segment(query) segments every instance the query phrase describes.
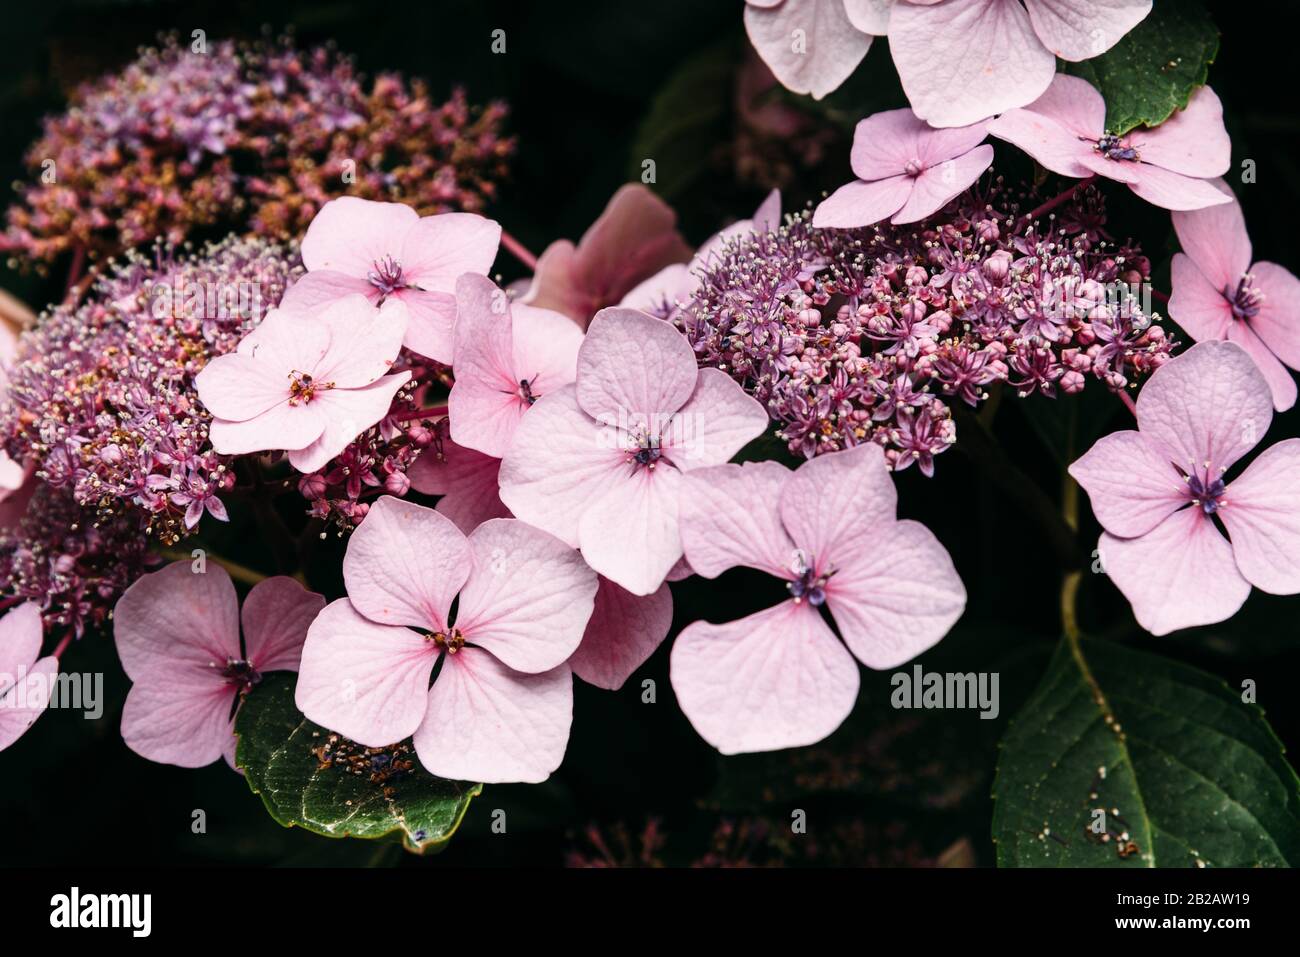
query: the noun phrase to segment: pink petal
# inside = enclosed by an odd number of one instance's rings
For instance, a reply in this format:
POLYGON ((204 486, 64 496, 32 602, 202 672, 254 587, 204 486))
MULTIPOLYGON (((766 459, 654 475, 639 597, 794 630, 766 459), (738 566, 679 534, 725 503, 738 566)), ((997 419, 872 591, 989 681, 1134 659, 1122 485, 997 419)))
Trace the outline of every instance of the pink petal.
POLYGON ((1264 299, 1256 316, 1249 320, 1249 326, 1281 361, 1293 368, 1300 368, 1300 279, 1278 264, 1267 261, 1255 263, 1251 268, 1255 286, 1264 294, 1264 299))
POLYGON ((683 474, 669 466, 652 470, 641 467, 630 475, 624 474, 611 483, 607 493, 591 503, 579 519, 579 543, 584 558, 593 569, 636 595, 647 595, 657 590, 682 554, 678 522, 678 500, 683 474))
POLYGON ((368 747, 381 747, 402 740, 415 732, 425 715, 427 689, 438 651, 434 644, 408 628, 379 624, 359 614, 347 598, 330 603, 311 624, 303 649, 294 702, 308 719, 368 747))
POLYGON ((561 313, 520 304, 512 306, 514 367, 520 379, 529 380, 533 396, 537 398, 575 381, 577 370, 577 356, 584 338, 582 329, 561 313))
POLYGON ((1027 10, 1035 32, 1044 45, 1057 56, 1067 61, 1076 62, 1093 58, 1107 51, 1148 15, 1152 8, 1152 0, 1036 0, 1027 4, 1027 10))
POLYGON ((316 368, 329 346, 330 335, 327 327, 315 321, 314 313, 272 308, 255 328, 238 343, 237 354, 252 357, 269 363, 286 375, 293 370, 310 370, 316 368))
POLYGON ((1129 167, 1137 175, 1137 181, 1129 185, 1135 194, 1151 204, 1174 211, 1201 209, 1210 206, 1232 202, 1230 198, 1216 188, 1211 180, 1189 177, 1142 161, 1129 167))
POLYGON ((454 357, 454 329, 457 313, 455 296, 443 292, 406 288, 393 295, 406 305, 409 311, 409 319, 403 343, 411 351, 440 363, 451 364, 454 357))
POLYGON ((451 602, 468 578, 471 553, 467 540, 449 519, 432 509, 390 496, 383 496, 373 503, 361 525, 352 533, 342 566, 348 594, 356 611, 375 622, 388 625, 407 625, 433 631, 445 631, 451 602))
MULTIPOLYGON (((1172 214, 1172 221, 1183 251, 1203 274, 1210 285, 1220 292, 1226 287, 1234 289, 1243 275, 1249 271, 1252 253, 1251 244, 1240 205, 1235 201, 1192 211, 1180 211, 1172 214)), ((1214 184, 1231 197, 1231 192, 1221 180, 1214 184)))
POLYGON ((1120 539, 1103 532, 1098 547, 1104 570, 1132 605, 1135 617, 1143 629, 1160 636, 1182 628, 1225 621, 1238 611, 1249 594, 1251 585, 1238 571, 1231 546, 1199 508, 1189 507, 1171 516, 1146 535, 1131 539, 1120 539))
POLYGON ((811 606, 785 601, 775 607, 723 625, 696 621, 679 634, 671 653, 671 680, 679 705, 697 732, 724 755, 810 745, 832 733, 852 711, 859 687, 858 666, 811 606))
POLYGON ((301 313, 311 313, 349 295, 361 294, 371 300, 378 299, 378 289, 362 276, 331 270, 321 270, 304 274, 286 290, 278 307, 287 311, 301 313))
POLYGON ((765 8, 747 5, 744 11, 744 23, 751 43, 780 83, 794 93, 810 93, 817 100, 840 87, 861 61, 872 43, 872 36, 855 28, 846 12, 843 0, 805 0, 805 2, 787 2, 777 7, 765 8))
POLYGON ((195 573, 189 560, 181 560, 139 578, 124 593, 114 608, 114 639, 125 673, 135 682, 198 684, 216 688, 226 685, 219 673, 231 659, 242 659, 239 636, 238 599, 227 571, 212 561, 206 564, 202 573, 195 573))
POLYGON ((475 214, 450 212, 421 218, 405 233, 398 258, 407 281, 426 290, 454 294, 457 278, 467 272, 486 276, 496 258, 502 227, 494 221, 475 214))
POLYGON ((987 124, 989 133, 1022 149, 1045 167, 1062 175, 1080 178, 1088 176, 1092 171, 1085 163, 1093 155, 1093 145, 1104 132, 1105 104, 1099 93, 1083 79, 1058 74, 1043 94, 1027 107, 1008 111, 987 124))
POLYGON ((285 576, 275 576, 255 584, 245 599, 241 613, 247 660, 260 672, 283 670, 297 671, 308 627, 325 606, 325 597, 308 590, 295 579, 285 576))
POLYGON ((645 312, 654 313, 666 305, 670 307, 691 298, 698 287, 698 281, 687 264, 670 264, 630 290, 617 305, 624 307, 638 309, 645 312))
POLYGON ((579 543, 579 522, 584 512, 626 479, 629 471, 628 458, 612 431, 597 425, 578 405, 575 386, 567 386, 540 399, 519 424, 512 444, 501 461, 499 477, 501 501, 519 518, 558 537, 575 548, 579 543))
POLYGON ((1187 106, 1153 129, 1133 132, 1130 138, 1140 155, 1141 161, 1181 175, 1202 179, 1222 176, 1228 171, 1231 161, 1231 142, 1224 126, 1222 104, 1210 86, 1201 86, 1190 98, 1187 106))
POLYGON ((228 455, 240 455, 262 451, 307 448, 319 439, 327 425, 327 419, 319 402, 290 405, 286 397, 284 401, 256 417, 239 423, 215 418, 210 426, 209 437, 215 452, 228 455))
POLYGON ((656 418, 661 422, 682 408, 697 386, 697 367, 693 350, 683 335, 670 324, 635 310, 615 307, 601 310, 593 319, 578 354, 576 387, 578 404, 588 415, 606 425, 629 429, 629 424, 656 418))
MULTIPOLYGON (((458 316, 455 335, 455 382, 449 394, 448 405, 452 439, 460 445, 499 458, 509 446, 518 423, 529 407, 520 391, 521 373, 515 368, 512 314, 504 293, 486 277, 466 275, 457 284, 458 316)), ((565 319, 566 323, 580 335, 580 331, 565 319)))
POLYGON ((1058 72, 1043 93, 1022 109, 1054 122, 1077 140, 1087 141, 1080 149, 1092 153, 1092 146, 1105 132, 1106 105, 1103 97, 1089 82, 1081 78, 1058 72))
MULTIPOLYGON (((894 4, 894 0, 844 0, 846 14, 853 26, 862 32, 878 36, 885 36, 888 31, 890 12, 894 4)), ((751 4, 755 0, 748 0, 751 4)))
POLYGON ((673 608, 671 592, 666 583, 649 596, 637 596, 601 577, 595 599, 594 610, 586 628, 580 645, 568 661, 573 673, 585 682, 609 691, 618 690, 661 644, 671 627, 673 608))
MULTIPOLYGON (((1171 265, 1171 291, 1168 309, 1170 316, 1196 341, 1225 338, 1234 318, 1231 305, 1223 294, 1223 285, 1213 285, 1201 269, 1185 253, 1175 253, 1171 265)), ((1202 212, 1226 207, 1212 207, 1202 212)))
POLYGON ((870 181, 885 179, 905 172, 910 163, 924 168, 934 166, 967 153, 983 141, 986 135, 986 124, 982 123, 951 129, 933 129, 907 108, 875 113, 856 125, 850 163, 854 173, 859 179, 870 181))
POLYGON ((868 667, 879 670, 891 668, 910 660, 941 640, 965 610, 966 592, 945 548, 923 524, 909 521, 875 523, 861 533, 862 546, 850 549, 849 556, 832 563, 834 572, 826 586, 826 603, 849 650, 868 667))
POLYGON ((9 747, 25 733, 48 707, 59 669, 58 659, 48 656, 30 663, 30 659, 17 667, 0 671, 0 675, 8 674, 12 682, 9 686, 0 685, 0 752, 9 747), (21 673, 22 686, 18 685, 21 673))
POLYGON ((752 221, 754 231, 762 233, 770 232, 780 228, 782 221, 781 194, 779 189, 774 188, 766 197, 755 212, 752 221))
POLYGON ((949 0, 937 5, 895 4, 889 24, 889 46, 904 89, 915 113, 936 127, 962 126, 1031 102, 1048 87, 1055 72, 1055 58, 1036 36, 1023 6, 1015 0, 949 0))
POLYGON ((439 459, 433 447, 424 451, 407 473, 414 489, 422 493, 442 496, 435 509, 446 516, 466 535, 483 522, 493 518, 510 517, 510 512, 501 501, 498 492, 498 476, 501 460, 459 446, 445 438, 442 443, 443 459, 439 459))
POLYGON ((1218 513, 1228 532, 1236 565, 1245 579, 1263 591, 1285 595, 1300 592, 1300 439, 1288 439, 1273 445, 1254 460, 1241 476, 1229 483, 1218 513))
POLYGON ((548 245, 539 256, 532 280, 519 302, 560 312, 584 328, 599 307, 593 295, 581 285, 576 273, 577 248, 571 241, 560 239, 548 245))
POLYGON ((411 207, 396 203, 383 203, 345 196, 326 203, 317 214, 308 228, 302 242, 301 251, 304 264, 309 271, 334 270, 363 278, 373 269, 373 264, 386 256, 396 257, 401 249, 403 236, 420 220, 418 214, 411 207))
POLYGON ((234 421, 247 421, 265 413, 289 399, 289 383, 288 372, 271 363, 236 353, 215 357, 196 376, 195 383, 200 400, 213 416, 234 421))
POLYGON ((1188 500, 1186 482, 1174 468, 1168 457, 1137 431, 1121 431, 1103 437, 1069 467, 1069 473, 1089 495, 1093 511, 1101 525, 1112 534, 1121 537, 1135 537, 1146 534, 1188 500))
POLYGON ((1294 406, 1297 398, 1297 384, 1291 373, 1262 341, 1247 323, 1235 322, 1228 327, 1226 339, 1241 346, 1251 357, 1269 386, 1274 407, 1278 411, 1285 411, 1294 406))
POLYGON ((389 413, 395 393, 410 379, 410 370, 398 374, 385 376, 364 387, 347 389, 336 389, 319 393, 311 402, 297 408, 317 407, 325 423, 324 429, 316 440, 305 448, 289 451, 288 459, 291 465, 304 474, 321 469, 332 459, 340 454, 359 435, 378 423, 389 413))
POLYGON ((928 168, 919 176, 915 178, 911 194, 903 208, 893 216, 892 222, 899 225, 915 222, 925 218, 941 209, 951 200, 975 183, 992 162, 994 153, 992 146, 985 144, 976 147, 966 154, 947 160, 928 168))
POLYGON ((821 455, 801 465, 788 480, 781 494, 780 510, 784 526, 797 547, 804 550, 809 561, 816 561, 818 568, 827 562, 838 565, 863 548, 872 527, 890 522, 895 518, 897 494, 881 449, 872 443, 846 450, 821 455))
POLYGON ((783 489, 792 477, 791 471, 775 461, 759 461, 737 465, 729 464, 698 470, 684 477, 680 496, 679 524, 683 549, 692 569, 703 577, 713 578, 738 565, 760 569, 778 577, 791 578, 797 549, 782 525, 779 507, 783 489))
POLYGON ((426 718, 414 734, 414 744, 421 763, 430 773, 444 778, 488 783, 543 782, 561 763, 567 746, 572 716, 572 676, 567 664, 535 676, 514 672, 484 651, 465 649, 453 656, 447 656, 440 674, 429 691, 426 718))
POLYGON ((469 642, 497 656, 508 668, 528 674, 551 670, 567 660, 580 643, 591 614, 597 587, 596 575, 573 549, 551 535, 513 519, 494 519, 482 524, 469 537, 472 564, 470 574, 461 592, 456 625, 469 642))
MULTIPOLYGON (((20 668, 29 667, 39 655, 43 637, 43 627, 39 604, 28 601, 13 608, 0 617, 0 675, 15 675, 20 668)), ((0 691, 4 686, 0 682, 0 691)))
POLYGON ((747 394, 735 380, 718 369, 706 368, 699 371, 696 387, 688 400, 677 412, 661 436, 661 446, 672 463, 684 471, 727 462, 747 444, 765 431, 770 419, 762 404, 747 394))
POLYGON ((1267 384, 1249 355, 1235 343, 1208 341, 1199 343, 1154 371, 1135 402, 1140 431, 1177 465, 1187 471, 1205 469, 1226 470, 1259 442, 1270 426, 1273 414, 1272 397, 1267 384))
POLYGON ((312 374, 315 380, 322 383, 332 383, 336 389, 351 389, 366 386, 388 373, 401 347, 409 319, 407 308, 400 300, 388 299, 378 310, 362 296, 351 296, 330 305, 314 315, 314 319, 330 331, 330 346, 317 365, 300 370, 312 374))
POLYGON ((215 686, 150 678, 132 685, 122 711, 121 732, 125 743, 133 751, 148 760, 188 768, 203 767, 220 758, 229 749, 234 733, 230 715, 236 692, 232 685, 215 686))
POLYGON ((900 174, 891 178, 869 182, 857 181, 842 186, 817 206, 814 212, 813 225, 819 228, 852 228, 874 224, 898 212, 906 203, 911 194, 914 182, 912 177, 900 174))

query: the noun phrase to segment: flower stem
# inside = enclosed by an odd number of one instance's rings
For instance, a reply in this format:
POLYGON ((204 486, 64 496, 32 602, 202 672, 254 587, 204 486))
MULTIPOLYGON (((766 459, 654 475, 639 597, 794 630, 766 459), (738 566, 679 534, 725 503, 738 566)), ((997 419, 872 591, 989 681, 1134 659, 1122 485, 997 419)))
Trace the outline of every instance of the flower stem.
POLYGON ((74 630, 70 628, 57 645, 51 654, 57 659, 62 659, 60 658, 71 642, 74 636, 74 630))
POLYGON ((1117 393, 1122 401, 1136 420, 1137 413, 1135 401, 1126 391, 1121 391, 1117 393))
POLYGON ((1096 178, 1094 174, 1079 181, 1058 195, 1026 214, 1018 225, 1022 227, 1051 211, 1070 199, 1077 191, 1093 182, 1096 178))
POLYGON ((513 236, 503 229, 501 235, 501 244, 525 266, 529 269, 535 271, 537 263, 537 257, 513 236))

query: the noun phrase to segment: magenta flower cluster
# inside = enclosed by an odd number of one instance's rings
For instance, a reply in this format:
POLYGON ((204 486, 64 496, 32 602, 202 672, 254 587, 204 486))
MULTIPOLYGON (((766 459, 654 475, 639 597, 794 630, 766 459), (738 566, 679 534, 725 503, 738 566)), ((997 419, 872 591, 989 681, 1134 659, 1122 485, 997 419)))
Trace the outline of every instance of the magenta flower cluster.
POLYGON ((807 213, 791 216, 783 227, 729 239, 699 273, 700 283, 692 299, 665 310, 686 333, 702 364, 726 370, 764 403, 792 453, 808 457, 873 441, 882 446, 895 470, 915 464, 932 475, 933 458, 957 441, 950 410, 955 402, 976 407, 994 383, 1005 382, 1020 395, 1076 393, 1093 377, 1115 392, 1134 385, 1168 358, 1172 343, 1142 301, 1150 265, 1135 247, 1109 239, 1100 195, 1090 187, 1078 191, 1052 216, 1033 219, 1022 213, 1001 181, 966 192, 940 212, 917 224, 840 229, 814 228, 807 213))

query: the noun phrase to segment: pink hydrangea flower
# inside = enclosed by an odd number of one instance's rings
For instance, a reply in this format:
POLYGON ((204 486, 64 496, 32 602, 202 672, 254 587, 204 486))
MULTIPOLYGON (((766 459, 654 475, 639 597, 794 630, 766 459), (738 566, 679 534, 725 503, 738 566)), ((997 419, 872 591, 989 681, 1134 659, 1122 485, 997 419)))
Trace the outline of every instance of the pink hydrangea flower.
POLYGON ((519 421, 540 397, 575 380, 578 351, 583 339, 582 329, 561 313, 509 302, 505 293, 486 277, 468 274, 457 281, 456 290, 459 311, 455 335, 455 381, 448 399, 451 438, 461 446, 500 458, 510 444, 519 421))
POLYGON ((676 228, 676 214, 667 204, 642 184, 635 183, 622 186, 576 246, 566 239, 550 244, 539 257, 532 282, 519 302, 563 313, 584 328, 599 309, 617 304, 636 285, 670 264, 686 262, 692 252, 676 228))
POLYGON ((447 778, 491 783, 543 781, 562 762, 572 716, 572 677, 566 661, 579 644, 593 608, 597 579, 575 552, 551 536, 514 519, 493 519, 466 536, 437 511, 387 496, 378 500, 349 542, 343 568, 348 597, 331 603, 312 625, 305 646, 296 696, 298 707, 310 719, 367 746, 381 747, 411 736, 418 756, 428 772, 447 778), (455 620, 448 613, 459 595, 455 620), (430 687, 430 677, 441 659, 441 667, 430 687))
POLYGON ((1136 400, 1137 431, 1120 431, 1102 438, 1068 470, 1089 495, 1094 513, 1104 529, 1098 548, 1104 570, 1132 605, 1138 623, 1155 635, 1228 619, 1244 604, 1252 585, 1272 594, 1300 593, 1300 439, 1283 440, 1263 452, 1238 476, 1229 480, 1226 474, 1268 431, 1274 410, 1270 388, 1249 354, 1233 342, 1206 341, 1169 361, 1152 375, 1136 400))
POLYGON ((516 516, 580 549, 590 567, 636 595, 646 595, 656 591, 682 554, 677 518, 678 496, 684 472, 724 462, 765 429, 768 419, 763 407, 726 374, 716 369, 697 369, 694 354, 684 337, 668 323, 635 310, 615 307, 598 312, 580 349, 576 382, 539 400, 520 423, 499 471, 500 497, 516 516))
POLYGON ((1223 122, 1222 107, 1217 95, 1207 86, 1200 87, 1190 98, 1187 106, 1154 129, 1140 129, 1121 136, 1110 135, 1105 128, 1105 104, 1101 95, 1086 80, 1062 74, 1056 76, 1044 94, 1026 107, 1007 112, 988 123, 988 132, 1022 149, 1047 168, 1070 178, 1099 175, 1125 184, 1145 201, 1170 210, 1197 209, 1231 201, 1210 179, 1224 175, 1230 164, 1230 141, 1223 122))
POLYGON ((222 756, 234 768, 233 716, 243 696, 270 671, 296 671, 308 626, 325 605, 324 598, 284 575, 267 579, 252 587, 241 609, 229 573, 212 563, 197 573, 188 561, 177 561, 139 579, 121 596, 114 610, 114 637, 123 668, 133 683, 124 706, 121 729, 126 745, 147 760, 186 767, 202 767, 222 756))
POLYGON ((606 690, 617 691, 654 652, 668 635, 674 614, 672 596, 667 582, 647 596, 635 595, 601 576, 592 614, 581 643, 568 661, 573 673, 587 683, 606 690))
POLYGON ((376 309, 361 295, 351 295, 309 316, 283 310, 272 310, 260 325, 241 341, 236 352, 215 358, 195 378, 199 398, 214 417, 209 433, 213 447, 218 453, 236 455, 269 450, 287 450, 290 463, 304 474, 316 471, 344 450, 355 437, 384 418, 398 389, 410 379, 409 371, 386 375, 401 347, 407 321, 406 307, 395 299, 376 309))
POLYGON ((790 598, 767 610, 724 624, 695 621, 680 634, 671 652, 671 680, 680 705, 699 734, 726 755, 813 744, 833 732, 852 710, 860 684, 855 657, 872 669, 893 668, 937 643, 962 614, 967 596, 948 554, 932 533, 918 522, 896 519, 896 492, 880 447, 869 444, 811 459, 793 472, 770 460, 702 469, 684 478, 680 519, 685 555, 696 573, 710 579, 738 565, 759 569, 784 580, 790 598), (837 638, 820 613, 825 605, 841 635, 837 638))
POLYGON ((496 222, 472 213, 445 213, 422 218, 407 205, 344 197, 326 203, 311 223, 301 244, 301 255, 308 273, 287 290, 281 307, 298 310, 313 309, 359 293, 378 306, 393 298, 408 306, 410 318, 402 343, 413 352, 449 365, 453 358, 453 331, 456 317, 455 282, 464 272, 486 274, 496 258, 502 228, 496 222))
POLYGON ((1240 205, 1236 201, 1195 211, 1173 213, 1172 220, 1184 251, 1173 256, 1169 313, 1192 338, 1197 341, 1216 339, 1234 341, 1251 355, 1271 387, 1275 408, 1281 412, 1295 405, 1298 387, 1287 367, 1300 370, 1300 280, 1282 266, 1268 261, 1251 263, 1252 249, 1240 205))
POLYGON ((817 100, 834 91, 851 75, 866 54, 875 35, 884 35, 888 21, 888 4, 866 0, 747 0, 743 18, 746 31, 755 49, 781 84, 793 92, 812 95, 817 100))
POLYGON ((513 517, 499 497, 498 481, 501 459, 460 446, 448 437, 435 438, 435 444, 424 451, 407 472, 411 487, 420 493, 441 496, 435 509, 447 517, 466 535, 478 526, 489 519, 513 517))
POLYGON ((58 672, 58 659, 53 656, 40 657, 43 630, 40 607, 32 601, 15 606, 0 618, 0 751, 5 750, 23 735, 46 709, 50 700, 50 692, 58 672))
POLYGON ((993 161, 993 147, 984 143, 987 124, 981 123, 955 129, 933 130, 907 108, 877 113, 857 123, 850 161, 858 181, 842 186, 815 209, 813 226, 847 228, 872 225, 889 216, 895 225, 913 223, 932 215, 973 184, 993 161))
POLYGON ((1103 54, 1147 16, 1152 8, 1152 0, 919 0, 901 0, 893 5, 888 20, 889 48, 909 103, 918 116, 937 127, 963 126, 1035 101, 1053 81, 1057 57, 1074 63, 1103 54))

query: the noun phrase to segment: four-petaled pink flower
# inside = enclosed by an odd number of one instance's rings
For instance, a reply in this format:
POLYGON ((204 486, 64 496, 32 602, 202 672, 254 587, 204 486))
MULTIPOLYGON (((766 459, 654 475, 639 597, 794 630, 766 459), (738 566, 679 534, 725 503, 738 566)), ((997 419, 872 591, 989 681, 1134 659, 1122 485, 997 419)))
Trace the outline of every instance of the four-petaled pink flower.
POLYGON ((6 749, 25 733, 48 706, 59 664, 54 656, 40 657, 43 629, 39 605, 27 601, 6 612, 0 620, 0 751, 6 749))
POLYGON ((398 389, 410 379, 409 371, 387 375, 399 351, 407 321, 407 308, 395 299, 376 309, 361 295, 351 295, 310 316, 282 310, 272 310, 257 328, 240 342, 236 352, 215 358, 195 377, 199 398, 214 417, 209 433, 213 447, 218 453, 236 455, 272 450, 287 450, 290 463, 302 473, 315 472, 340 453, 356 436, 384 418, 398 389))
POLYGON ((1060 73, 1042 96, 1024 108, 1012 110, 989 122, 987 132, 1022 149, 1047 168, 1070 178, 1099 175, 1125 184, 1145 201, 1170 210, 1196 209, 1232 201, 1209 180, 1224 175, 1230 164, 1230 140, 1224 127, 1221 102, 1207 85, 1195 90, 1186 107, 1153 129, 1138 129, 1122 136, 1111 135, 1105 128, 1106 105, 1101 95, 1085 80, 1060 73))
POLYGON ((449 365, 453 358, 453 331, 456 318, 455 282, 464 272, 487 274, 496 257, 501 233, 500 224, 473 213, 444 213, 421 218, 410 206, 343 196, 326 203, 312 221, 301 244, 301 256, 308 272, 286 292, 281 306, 301 311, 326 305, 342 297, 360 293, 377 306, 393 298, 408 305, 410 317, 402 343, 413 352, 449 365))
POLYGON ((133 683, 124 706, 120 730, 128 747, 148 760, 185 767, 203 767, 221 756, 234 768, 234 714, 243 697, 270 671, 296 671, 308 626, 325 605, 324 598, 284 575, 266 579, 251 588, 241 609, 230 575, 214 563, 197 572, 189 561, 178 561, 138 579, 120 598, 114 610, 114 640, 124 670, 133 683))
POLYGON ((451 438, 460 446, 500 458, 510 444, 519 421, 540 397, 574 381, 578 351, 583 339, 583 330, 566 316, 550 310, 509 303, 505 292, 485 277, 467 274, 457 282, 458 317, 455 336, 455 381, 448 399, 451 438))
POLYGON ((687 262, 692 251, 676 228, 677 217, 673 209, 641 183, 621 186, 576 246, 566 239, 551 243, 539 257, 531 284, 519 302, 563 313, 585 328, 598 310, 616 304, 638 284, 670 264, 687 262))
POLYGON ((500 499, 519 518, 579 548, 591 568, 637 595, 655 592, 682 554, 677 518, 682 475, 696 468, 723 463, 764 430, 768 421, 765 409, 726 374, 713 368, 698 369, 690 344, 672 325, 636 310, 614 307, 598 312, 579 351, 576 382, 542 398, 521 421, 501 463, 500 499))
POLYGON ((1252 249, 1240 205, 1235 201, 1201 210, 1174 213, 1172 219, 1183 250, 1173 257, 1169 314, 1196 341, 1218 339, 1236 342, 1252 356, 1271 388, 1275 408, 1281 412, 1294 406, 1298 387, 1287 366, 1300 369, 1300 280, 1280 265, 1267 261, 1251 263, 1252 249))
POLYGON ((1161 366, 1145 384, 1136 402, 1137 431, 1120 431, 1102 438, 1068 470, 1089 494, 1093 510, 1104 531, 1098 547, 1103 569, 1129 601, 1139 624, 1155 635, 1228 619, 1244 604, 1252 585, 1272 594, 1300 593, 1300 438, 1281 441, 1260 454, 1238 477, 1228 478, 1226 472, 1258 443, 1268 429, 1274 412, 1270 388, 1250 356, 1236 343, 1207 340, 1161 366))
POLYGON ((895 225, 913 223, 934 213, 973 184, 993 161, 993 147, 984 143, 986 123, 953 129, 933 130, 906 108, 878 113, 857 123, 850 162, 858 181, 842 186, 815 209, 813 226, 847 228, 872 225, 889 216, 895 225))
POLYGON ((441 777, 490 783, 543 781, 560 764, 567 746, 572 713, 572 677, 566 661, 577 647, 592 613, 598 579, 573 550, 546 533, 512 519, 491 519, 467 536, 435 510, 387 496, 377 500, 349 542, 343 568, 348 597, 331 603, 310 626, 295 698, 307 718, 367 746, 382 747, 410 737, 425 769, 441 777), (456 617, 449 614, 458 597, 456 617))
POLYGON ((944 636, 963 612, 967 595, 946 550, 923 524, 896 518, 896 492, 880 447, 869 444, 811 459, 793 472, 771 460, 695 471, 682 482, 681 531, 686 556, 696 573, 710 579, 735 566, 753 567, 785 580, 789 598, 772 608, 729 623, 694 622, 681 632, 671 652, 671 679, 680 706, 699 734, 726 755, 813 744, 833 732, 853 709, 860 683, 855 657, 873 670, 892 668, 927 650, 944 636), (822 616, 823 605, 830 613, 844 642, 837 638, 822 616))

